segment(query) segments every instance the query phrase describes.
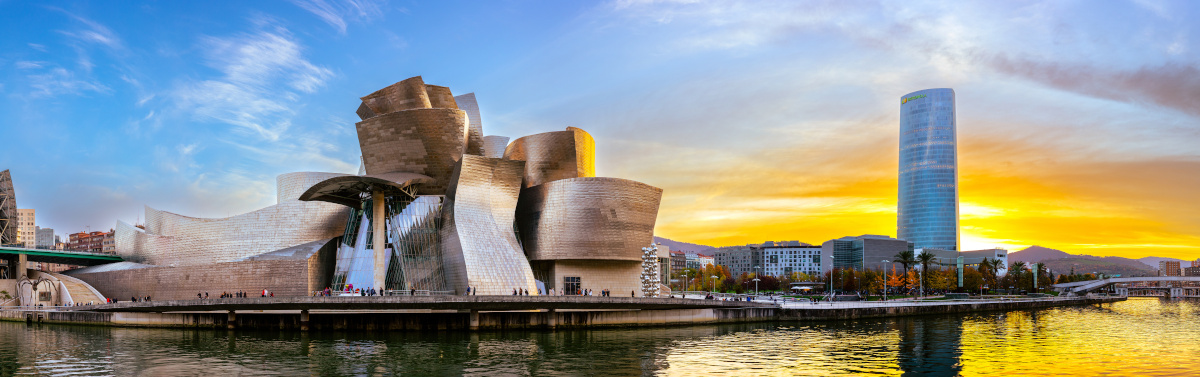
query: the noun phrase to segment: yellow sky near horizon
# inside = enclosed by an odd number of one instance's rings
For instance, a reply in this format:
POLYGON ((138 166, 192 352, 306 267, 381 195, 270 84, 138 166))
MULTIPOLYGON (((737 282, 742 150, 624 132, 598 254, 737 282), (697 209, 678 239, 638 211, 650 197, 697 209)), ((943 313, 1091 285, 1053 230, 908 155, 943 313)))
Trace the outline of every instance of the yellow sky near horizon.
MULTIPOLYGON (((1034 244, 1075 254, 1137 258, 1153 256, 1192 260, 1200 258, 1200 216, 1194 212, 1194 199, 1200 191, 1200 162, 1183 159, 1149 158, 1127 161, 1075 156, 1076 152, 1031 144, 1028 140, 996 133, 977 135, 971 126, 964 135, 960 121, 960 226, 962 247, 966 250, 1000 247, 1014 252, 1034 244)), ((886 135, 873 141, 835 147, 804 146, 807 152, 781 151, 759 151, 746 154, 713 151, 653 154, 668 161, 665 167, 649 168, 665 192, 655 235, 678 241, 717 246, 792 240, 817 244, 839 237, 864 234, 896 235, 896 137, 886 135), (831 158, 828 153, 842 152, 831 158)), ((881 122, 876 129, 885 132, 894 126, 881 122)))

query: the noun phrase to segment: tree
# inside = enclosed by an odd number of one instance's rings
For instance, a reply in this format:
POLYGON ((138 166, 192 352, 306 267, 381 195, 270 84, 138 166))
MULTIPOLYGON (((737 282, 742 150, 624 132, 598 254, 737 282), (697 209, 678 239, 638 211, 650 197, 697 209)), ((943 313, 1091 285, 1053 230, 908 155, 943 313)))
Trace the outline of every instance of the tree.
POLYGON ((975 292, 979 291, 984 282, 985 278, 984 275, 975 269, 965 269, 963 273, 963 289, 968 292, 975 292))
POLYGON ((910 266, 916 264, 916 259, 913 250, 906 250, 898 253, 894 256, 894 262, 902 265, 905 275, 907 275, 909 271, 910 266))
POLYGON ((927 281, 929 266, 937 257, 932 253, 927 250, 923 250, 916 258, 917 262, 922 265, 922 276, 923 284, 928 287, 927 281))
POLYGON ((1010 286, 1021 286, 1022 279, 1027 268, 1025 261, 1015 261, 1010 265, 1009 272, 1007 275, 1011 280, 1010 286))
POLYGON ((981 273, 985 283, 997 288, 998 288, 998 271, 1002 265, 998 259, 984 258, 984 260, 980 263, 978 271, 981 273))
POLYGON ((895 267, 893 264, 891 273, 887 277, 887 284, 889 288, 901 288, 904 284, 904 276, 896 273, 895 267))

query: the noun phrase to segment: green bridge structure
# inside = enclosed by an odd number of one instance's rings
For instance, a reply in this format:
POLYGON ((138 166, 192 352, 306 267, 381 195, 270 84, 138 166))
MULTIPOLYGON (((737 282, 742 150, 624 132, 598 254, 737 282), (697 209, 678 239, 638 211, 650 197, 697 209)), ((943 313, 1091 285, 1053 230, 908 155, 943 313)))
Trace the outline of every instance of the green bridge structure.
POLYGON ((122 257, 115 255, 73 251, 34 249, 10 246, 0 246, 0 261, 4 261, 4 268, 0 270, 0 278, 7 279, 15 279, 25 274, 29 262, 55 263, 75 265, 90 266, 120 262, 125 261, 122 257))

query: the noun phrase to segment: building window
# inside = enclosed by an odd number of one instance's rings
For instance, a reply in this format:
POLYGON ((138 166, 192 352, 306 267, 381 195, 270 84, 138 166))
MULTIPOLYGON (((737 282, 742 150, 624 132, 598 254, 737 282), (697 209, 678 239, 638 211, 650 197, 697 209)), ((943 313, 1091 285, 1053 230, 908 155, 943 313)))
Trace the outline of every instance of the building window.
POLYGON ((581 294, 581 277, 564 277, 564 294, 569 295, 574 295, 581 294))

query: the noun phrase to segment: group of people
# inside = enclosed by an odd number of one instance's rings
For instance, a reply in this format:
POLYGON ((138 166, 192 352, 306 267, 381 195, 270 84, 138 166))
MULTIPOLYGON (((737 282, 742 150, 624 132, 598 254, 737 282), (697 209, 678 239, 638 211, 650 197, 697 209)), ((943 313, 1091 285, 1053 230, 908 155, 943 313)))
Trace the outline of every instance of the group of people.
MULTIPOLYGON (((220 298, 246 298, 250 296, 245 292, 225 292, 220 295, 220 298)), ((262 297, 267 297, 268 290, 264 290, 264 293, 262 297)), ((208 293, 204 293, 204 298, 208 298, 208 293)), ((273 293, 270 293, 270 297, 273 297, 273 293)))

